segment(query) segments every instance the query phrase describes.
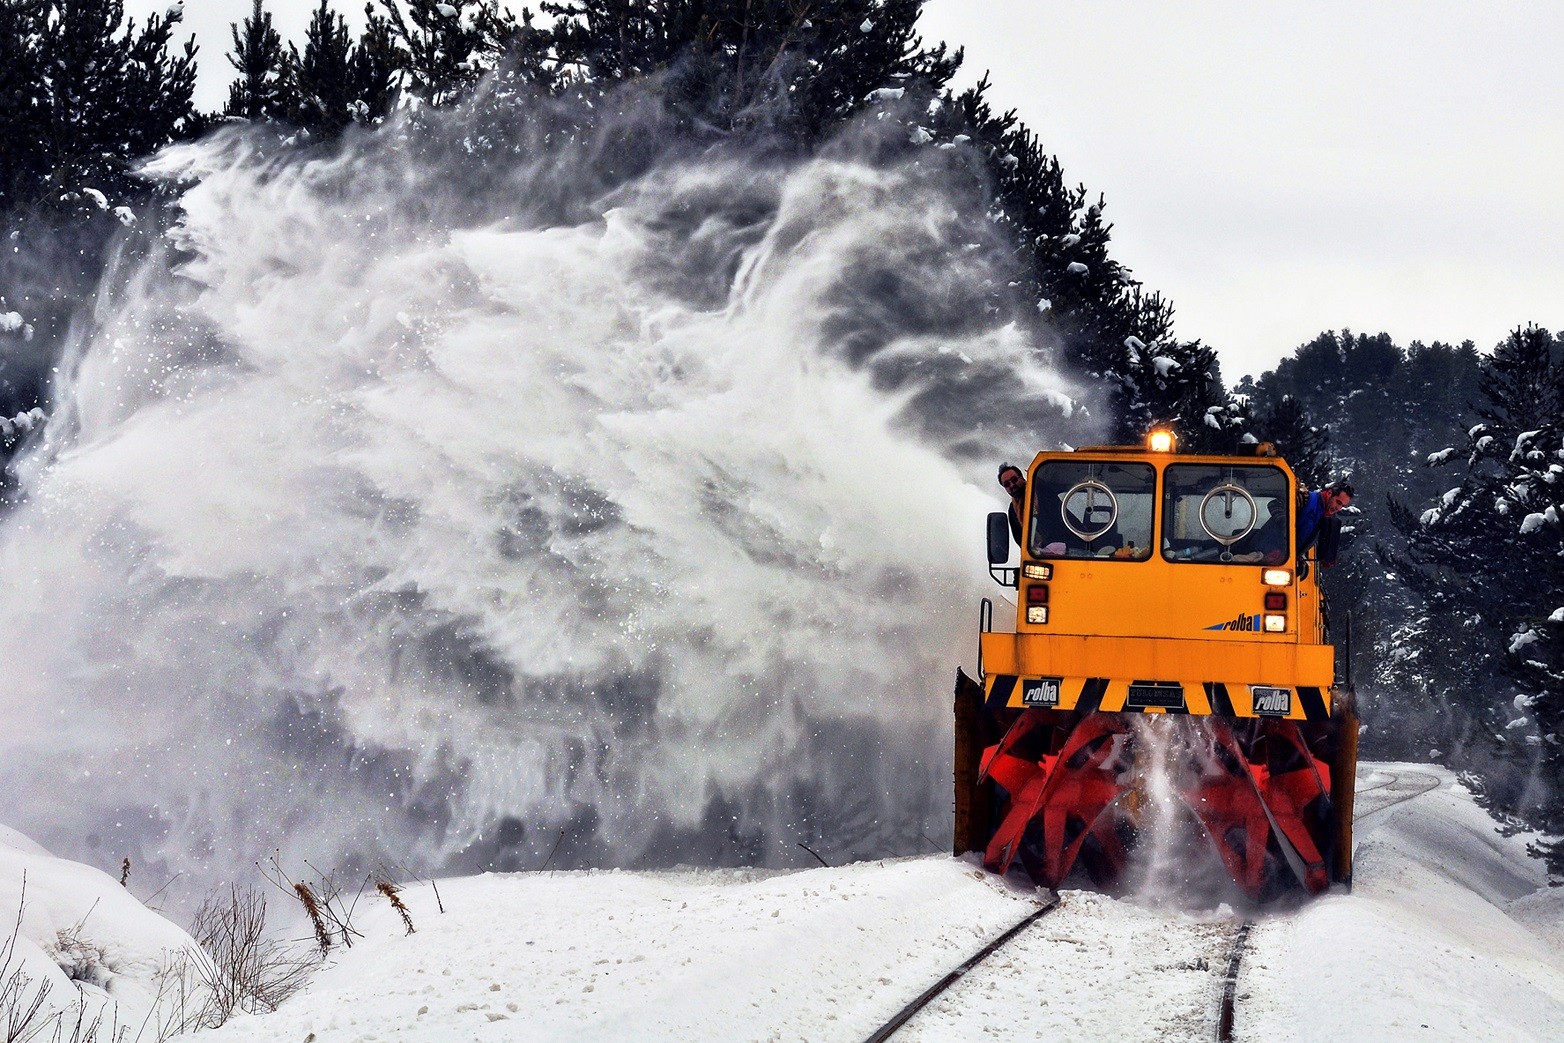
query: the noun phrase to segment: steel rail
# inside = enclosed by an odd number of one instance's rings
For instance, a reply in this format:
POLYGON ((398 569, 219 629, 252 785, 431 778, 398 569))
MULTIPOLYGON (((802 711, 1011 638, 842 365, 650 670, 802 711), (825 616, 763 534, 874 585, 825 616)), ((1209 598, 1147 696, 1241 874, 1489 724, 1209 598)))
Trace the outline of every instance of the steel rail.
POLYGON ((1426 794, 1439 787, 1444 781, 1436 776, 1414 771, 1396 773, 1391 782, 1362 791, 1359 794, 1386 789, 1392 789, 1410 777, 1419 777, 1427 782, 1420 789, 1398 795, 1393 799, 1371 809, 1355 809, 1354 822, 1379 814, 1395 806, 1426 794))
POLYGON ((960 980, 979 963, 1049 912, 1059 907, 1061 901, 1056 895, 1051 901, 1030 913, 1002 934, 935 983, 906 1005, 865 1039, 865 1043, 883 1043, 940 994, 960 980))
POLYGON ((1217 1022, 1215 1036, 1217 1043, 1232 1043, 1237 985, 1242 959, 1250 932, 1256 922, 1251 919, 1245 919, 1236 933, 1227 964, 1217 1022))

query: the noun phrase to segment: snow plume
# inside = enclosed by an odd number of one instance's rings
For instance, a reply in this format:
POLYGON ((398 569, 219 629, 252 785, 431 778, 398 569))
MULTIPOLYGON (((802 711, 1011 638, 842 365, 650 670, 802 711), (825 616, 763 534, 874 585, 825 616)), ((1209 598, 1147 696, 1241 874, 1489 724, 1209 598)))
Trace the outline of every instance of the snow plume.
POLYGON ((1248 901, 1232 881, 1216 849, 1193 810, 1202 778, 1221 778, 1225 773, 1210 718, 1175 715, 1134 715, 1131 719, 1135 749, 1134 773, 1137 841, 1129 868, 1128 889, 1140 903, 1154 907, 1199 909, 1214 908, 1223 902, 1242 906, 1248 901))
POLYGON ((0 528, 1 800, 8 820, 64 853, 204 882, 243 875, 276 850, 285 864, 445 868, 805 862, 800 841, 836 860, 942 844, 949 818, 948 711, 953 668, 972 653, 978 598, 991 591, 982 561, 982 514, 999 506, 991 468, 1062 437, 1061 394, 1077 394, 1046 368, 1005 302, 1003 256, 977 198, 938 156, 896 159, 872 124, 805 159, 666 145, 659 122, 626 103, 594 139, 559 146, 558 109, 510 117, 511 147, 475 157, 469 147, 505 122, 493 108, 416 117, 310 158, 234 129, 163 155, 151 173, 183 188, 179 219, 150 257, 120 273, 58 393, 55 421, 19 467, 27 498, 0 528))

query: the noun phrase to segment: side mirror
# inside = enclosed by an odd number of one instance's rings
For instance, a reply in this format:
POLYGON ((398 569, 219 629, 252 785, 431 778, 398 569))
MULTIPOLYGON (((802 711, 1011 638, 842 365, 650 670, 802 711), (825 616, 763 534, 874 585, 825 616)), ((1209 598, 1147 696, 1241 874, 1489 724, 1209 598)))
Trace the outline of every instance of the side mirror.
POLYGON ((1009 560, 1011 538, 1008 515, 1003 512, 989 513, 987 520, 987 545, 988 561, 990 565, 1002 565, 1009 560))

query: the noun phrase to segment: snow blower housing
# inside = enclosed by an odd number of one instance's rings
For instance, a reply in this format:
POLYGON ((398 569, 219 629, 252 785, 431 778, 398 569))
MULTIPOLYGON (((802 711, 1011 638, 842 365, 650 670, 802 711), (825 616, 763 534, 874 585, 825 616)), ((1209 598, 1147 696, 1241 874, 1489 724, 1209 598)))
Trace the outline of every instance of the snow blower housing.
POLYGON ((1177 715, 1189 739, 1173 786, 1237 883, 1256 899, 1301 886, 1312 894, 1351 876, 1350 836, 1357 730, 1350 692, 1336 686, 1326 612, 1314 570, 1295 550, 1297 482, 1287 463, 1274 456, 1211 456, 1178 454, 1168 433, 1158 431, 1141 447, 1101 447, 1038 455, 1029 467, 1020 564, 1009 566, 1009 523, 1004 513, 989 516, 989 570, 1001 584, 1017 589, 1014 633, 994 630, 992 601, 983 600, 977 682, 957 671, 955 852, 980 851, 988 868, 1005 873, 1016 857, 1039 884, 1057 887, 1079 861, 1097 883, 1110 886, 1125 868, 1143 802, 1133 715, 1177 715))

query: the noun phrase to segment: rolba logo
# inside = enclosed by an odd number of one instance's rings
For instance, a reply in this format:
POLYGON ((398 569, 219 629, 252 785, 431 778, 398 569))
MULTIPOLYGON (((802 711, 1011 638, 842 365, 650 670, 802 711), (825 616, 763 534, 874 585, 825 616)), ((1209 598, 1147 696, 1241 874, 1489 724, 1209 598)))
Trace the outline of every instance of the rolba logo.
POLYGON ((1022 681, 1022 703, 1026 706, 1040 706, 1055 707, 1059 705, 1063 678, 1040 678, 1022 681))
POLYGON ((1205 627, 1206 630, 1249 631, 1261 631, 1261 621, 1260 616, 1241 613, 1235 619, 1205 627))
POLYGON ((1253 701, 1253 714, 1260 716, 1287 716, 1291 709, 1291 689, 1283 688, 1253 686, 1251 690, 1253 701))

